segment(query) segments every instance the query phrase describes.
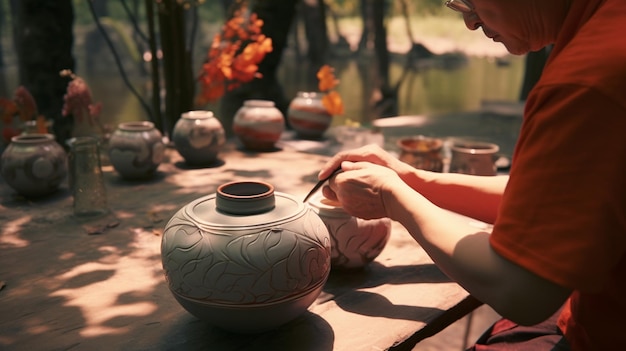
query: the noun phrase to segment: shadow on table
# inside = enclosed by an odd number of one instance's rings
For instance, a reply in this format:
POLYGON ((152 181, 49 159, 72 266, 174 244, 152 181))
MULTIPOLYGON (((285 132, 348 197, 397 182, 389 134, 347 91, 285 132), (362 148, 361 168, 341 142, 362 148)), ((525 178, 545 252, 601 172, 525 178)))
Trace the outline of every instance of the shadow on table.
POLYGON ((440 270, 435 264, 408 265, 388 267, 374 261, 362 269, 358 270, 338 270, 332 271, 322 293, 315 303, 320 304, 332 300, 341 308, 347 311, 364 315, 390 318, 395 319, 416 320, 416 316, 429 316, 441 311, 440 309, 420 306, 396 305, 380 294, 357 290, 368 289, 387 284, 395 285, 408 284, 417 284, 448 283, 452 281, 445 275, 440 270))
POLYGON ((396 285, 401 284, 432 283, 448 283, 452 281, 434 264, 427 264, 396 266, 388 267, 374 261, 362 269, 356 270, 332 270, 327 282, 324 288, 324 292, 333 295, 340 295, 346 292, 364 288, 370 288, 386 284, 392 284, 396 285))
POLYGON ((218 350, 222 351, 237 350, 307 351, 325 351, 333 349, 334 339, 334 333, 330 325, 322 317, 306 311, 303 315, 285 325, 274 330, 259 334, 239 334, 223 330, 213 326, 190 315, 182 317, 170 324, 171 328, 163 333, 159 349, 176 350, 218 350))

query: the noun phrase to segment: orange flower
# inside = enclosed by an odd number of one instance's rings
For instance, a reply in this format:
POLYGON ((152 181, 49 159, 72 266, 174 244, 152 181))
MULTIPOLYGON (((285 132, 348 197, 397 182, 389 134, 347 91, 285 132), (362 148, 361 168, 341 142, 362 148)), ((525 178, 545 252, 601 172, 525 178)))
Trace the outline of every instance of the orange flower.
POLYGON ((344 107, 342 99, 339 93, 333 90, 339 83, 334 74, 334 69, 328 65, 323 65, 316 74, 319 81, 318 87, 320 91, 326 93, 322 99, 322 103, 329 113, 333 115, 342 115, 344 112, 344 107))
POLYGON ((341 97, 339 93, 335 91, 331 91, 325 95, 322 99, 322 103, 326 108, 330 114, 335 115, 342 115, 344 112, 344 106, 341 97))
POLYGON ((334 73, 334 69, 328 65, 323 65, 317 73, 317 77, 319 81, 318 87, 320 91, 325 92, 334 89, 340 82, 335 78, 334 73))
POLYGON ((18 113, 19 113, 19 111, 15 102, 6 98, 0 98, 0 112, 2 119, 2 121, 6 124, 10 124, 13 120, 13 116, 18 113))
POLYGON ((272 40, 260 32, 264 22, 253 12, 246 21, 243 16, 246 9, 242 6, 224 25, 221 32, 216 35, 209 50, 207 60, 203 65, 198 80, 200 84, 200 92, 196 98, 196 104, 201 105, 217 100, 227 91, 233 90, 242 84, 261 77, 258 65, 272 49, 272 40))

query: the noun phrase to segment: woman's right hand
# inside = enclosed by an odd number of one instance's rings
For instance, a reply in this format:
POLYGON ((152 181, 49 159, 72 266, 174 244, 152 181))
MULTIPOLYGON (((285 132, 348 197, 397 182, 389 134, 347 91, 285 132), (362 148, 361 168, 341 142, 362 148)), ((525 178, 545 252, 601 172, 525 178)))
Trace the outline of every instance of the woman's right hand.
POLYGON ((371 144, 358 148, 339 152, 328 161, 321 170, 318 175, 318 179, 322 179, 330 175, 335 169, 339 168, 343 161, 358 162, 368 162, 389 168, 400 175, 410 170, 410 166, 402 162, 376 144, 371 144))

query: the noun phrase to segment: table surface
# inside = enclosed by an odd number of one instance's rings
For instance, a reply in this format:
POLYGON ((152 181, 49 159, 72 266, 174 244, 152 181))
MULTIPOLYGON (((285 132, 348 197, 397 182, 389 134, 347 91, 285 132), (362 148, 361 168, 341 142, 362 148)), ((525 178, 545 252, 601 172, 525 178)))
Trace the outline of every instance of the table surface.
POLYGON ((215 192, 217 186, 232 180, 262 180, 272 183, 278 191, 302 198, 317 180, 316 175, 328 156, 302 150, 308 145, 284 143, 276 151, 260 153, 244 151, 231 140, 220 153, 218 164, 204 168, 188 168, 174 149, 170 148, 154 179, 133 182, 122 180, 110 166, 103 166, 111 215, 92 221, 79 220, 72 215, 72 198, 65 183, 56 194, 36 201, 20 197, 0 178, 0 332, 0 350, 246 350, 411 350, 421 339, 434 334, 480 305, 463 289, 440 272, 427 255, 399 223, 393 223, 391 238, 382 253, 363 270, 354 272, 332 272, 319 298, 303 315, 273 331, 257 335, 238 335, 215 328, 189 314, 175 301, 165 282, 160 257, 161 233, 166 222, 180 208, 195 199, 215 192))

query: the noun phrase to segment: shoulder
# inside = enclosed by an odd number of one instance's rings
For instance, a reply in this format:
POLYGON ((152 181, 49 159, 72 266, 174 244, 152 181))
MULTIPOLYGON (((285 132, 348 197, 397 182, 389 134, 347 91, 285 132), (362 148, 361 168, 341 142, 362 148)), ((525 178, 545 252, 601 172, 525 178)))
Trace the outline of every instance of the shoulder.
MULTIPOLYGON (((623 94, 626 89, 626 35, 622 35, 626 32, 626 1, 620 0, 607 0, 586 23, 581 26, 574 37, 557 52, 550 59, 537 86, 576 85, 594 90, 621 104, 626 108, 626 101, 623 94)), ((555 46, 563 45, 563 43, 556 42, 555 46)))

